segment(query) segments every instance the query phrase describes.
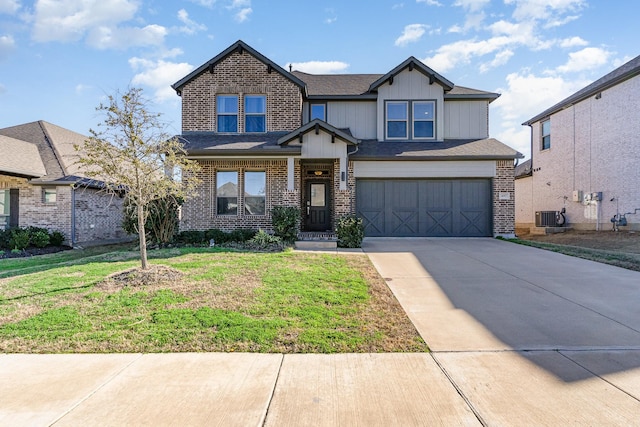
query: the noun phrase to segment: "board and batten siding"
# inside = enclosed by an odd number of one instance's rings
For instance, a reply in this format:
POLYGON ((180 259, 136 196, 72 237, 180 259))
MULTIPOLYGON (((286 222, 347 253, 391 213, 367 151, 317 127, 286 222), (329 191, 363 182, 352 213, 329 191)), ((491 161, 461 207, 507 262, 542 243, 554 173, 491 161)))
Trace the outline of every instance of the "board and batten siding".
POLYGON ((377 116, 377 140, 385 140, 385 101, 390 100, 436 100, 436 139, 440 140, 443 139, 444 127, 444 94, 443 87, 437 83, 429 84, 429 78, 417 70, 409 71, 406 69, 395 76, 392 85, 387 82, 383 83, 378 89, 377 116))
POLYGON ((444 102, 444 139, 481 139, 489 137, 488 122, 489 106, 487 100, 459 100, 448 100, 444 102))
POLYGON ((354 174, 355 178, 468 178, 491 178, 496 176, 496 165, 495 161, 430 161, 426 162, 422 161, 354 161, 354 174))
MULTIPOLYGON (((327 123, 339 129, 349 129, 352 135, 359 139, 376 139, 376 100, 371 101, 332 101, 326 102, 327 123)), ((303 106, 303 125, 309 123, 309 103, 305 102, 303 106)))

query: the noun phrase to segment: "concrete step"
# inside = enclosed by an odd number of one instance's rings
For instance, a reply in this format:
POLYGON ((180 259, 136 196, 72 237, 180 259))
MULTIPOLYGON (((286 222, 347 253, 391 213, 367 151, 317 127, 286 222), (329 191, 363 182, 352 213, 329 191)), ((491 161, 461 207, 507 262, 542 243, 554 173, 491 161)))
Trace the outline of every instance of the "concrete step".
POLYGON ((295 248, 303 250, 337 250, 337 241, 333 240, 300 240, 295 242, 295 248))

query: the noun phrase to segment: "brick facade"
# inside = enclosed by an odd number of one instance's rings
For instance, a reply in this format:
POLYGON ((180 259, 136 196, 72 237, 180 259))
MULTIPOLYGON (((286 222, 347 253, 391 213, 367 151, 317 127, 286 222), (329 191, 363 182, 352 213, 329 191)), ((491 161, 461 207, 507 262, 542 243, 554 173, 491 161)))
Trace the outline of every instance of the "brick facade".
MULTIPOLYGON (((201 169, 197 177, 202 181, 197 191, 197 196, 187 200, 182 208, 181 230, 202 230, 216 228, 227 231, 239 228, 260 229, 267 231, 272 231, 270 210, 275 206, 300 206, 300 162, 296 159, 295 174, 295 186, 293 191, 287 190, 287 159, 259 160, 249 160, 222 160, 200 161, 201 169), (244 188, 244 171, 266 170, 266 186, 265 215, 247 215, 244 211, 244 197, 239 197, 237 215, 216 215, 216 173, 219 169, 226 171, 233 170, 238 171, 238 189, 244 188)), ((243 191, 239 190, 239 196, 243 191)))
POLYGON ((302 106, 301 88, 281 74, 273 70, 269 73, 266 64, 255 58, 248 51, 242 53, 234 52, 216 64, 213 73, 206 71, 193 79, 182 88, 182 132, 197 131, 216 131, 216 95, 239 95, 238 128, 239 133, 244 130, 244 108, 243 95, 266 95, 266 123, 267 131, 291 131, 301 126, 302 106))
POLYGON ((493 199, 493 232, 494 236, 499 236, 512 237, 515 232, 515 197, 514 174, 514 166, 512 160, 501 160, 496 162, 496 175, 492 181, 493 199))
POLYGON ((28 183, 27 179, 0 175, 0 189, 19 189, 19 227, 33 226, 45 228, 51 231, 59 231, 64 234, 67 244, 72 244, 72 234, 75 230, 75 237, 73 243, 83 243, 104 240, 117 240, 126 238, 126 234, 122 228, 122 199, 100 192, 94 189, 82 188, 73 189, 70 185, 51 187, 35 186, 28 183), (56 188, 56 203, 45 203, 43 200, 43 188, 56 188), (75 210, 71 207, 75 201, 75 210), (75 214, 75 225, 73 222, 75 214))

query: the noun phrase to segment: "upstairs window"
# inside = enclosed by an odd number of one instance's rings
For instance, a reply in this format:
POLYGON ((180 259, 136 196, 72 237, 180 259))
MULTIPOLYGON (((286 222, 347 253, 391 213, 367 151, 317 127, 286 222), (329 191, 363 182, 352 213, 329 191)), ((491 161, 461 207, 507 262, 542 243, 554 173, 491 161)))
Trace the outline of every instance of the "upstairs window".
POLYGON ((262 95, 248 95, 244 97, 245 105, 245 132, 266 132, 266 96, 262 95))
POLYGON ((386 104, 386 139, 408 139, 408 101, 388 101, 386 104))
POLYGON ((311 104, 310 111, 310 121, 317 119, 324 121, 326 121, 326 105, 324 104, 311 104))
POLYGON ((550 148, 551 138, 550 131, 551 133, 550 124, 550 120, 546 120, 541 123, 541 148, 542 150, 546 150, 550 148))
POLYGON ((217 126, 217 131, 224 133, 234 133, 238 132, 238 95, 218 95, 216 98, 217 126))
POLYGON ((236 215, 238 212, 238 171, 218 171, 216 174, 216 211, 218 215, 236 215))
POLYGON ((435 101, 413 101, 413 137, 416 139, 431 139, 435 138, 435 101))

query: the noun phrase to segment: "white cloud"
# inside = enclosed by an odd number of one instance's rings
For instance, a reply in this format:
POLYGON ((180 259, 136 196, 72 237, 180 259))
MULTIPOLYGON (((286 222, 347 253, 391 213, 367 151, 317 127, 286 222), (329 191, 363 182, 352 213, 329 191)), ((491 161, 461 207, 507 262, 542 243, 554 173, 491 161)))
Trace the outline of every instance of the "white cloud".
POLYGON ((77 84, 75 88, 76 95, 81 95, 88 90, 92 89, 93 87, 89 85, 87 85, 80 83, 81 84, 77 84))
POLYGON ((234 18, 237 22, 242 23, 246 21, 249 17, 249 16, 252 12, 252 8, 243 8, 237 12, 234 17, 234 18))
POLYGON ((33 36, 34 40, 39 42, 60 41, 74 41, 82 39, 86 33, 95 28, 104 27, 113 28, 119 23, 131 20, 134 16, 138 8, 137 3, 131 0, 38 0, 35 5, 33 36))
POLYGON ((392 10, 394 10, 404 8, 404 3, 397 3, 392 6, 392 10))
POLYGON ((443 6, 439 1, 435 0, 416 0, 418 4, 419 3, 425 3, 430 6, 443 6))
POLYGON ((405 26, 404 30, 402 35, 395 40, 395 46, 405 46, 409 43, 418 42, 424 34, 428 26, 423 24, 411 24, 405 26))
POLYGON ((15 46, 15 41, 12 36, 8 35, 3 35, 5 36, 0 36, 0 60, 5 59, 14 48, 15 46))
POLYGON ((513 50, 507 49, 499 52, 495 55, 493 60, 487 63, 481 64, 480 69, 480 73, 484 73, 492 69, 502 65, 505 65, 514 54, 513 50))
POLYGON ((576 36, 572 37, 561 40, 559 44, 561 46, 559 47, 567 48, 579 46, 584 46, 588 45, 588 42, 581 38, 576 36))
POLYGON ((343 62, 337 61, 310 61, 306 62, 293 63, 287 64, 287 70, 289 65, 293 66, 293 70, 295 70, 313 74, 332 74, 340 72, 346 70, 349 66, 349 64, 343 62))
POLYGON ((201 6, 209 8, 212 8, 213 6, 216 2, 216 0, 189 0, 192 2, 201 6))
POLYGON ((166 61, 162 59, 156 61, 137 57, 133 57, 128 61, 133 70, 137 72, 132 80, 132 84, 148 86, 154 90, 154 96, 156 101, 160 103, 177 99, 176 93, 170 86, 193 70, 193 65, 186 63, 181 63, 166 61))
POLYGON ((199 31, 206 31, 207 29, 206 25, 202 24, 198 24, 198 23, 190 19, 188 13, 185 9, 179 10, 177 15, 178 19, 185 25, 181 27, 180 26, 179 31, 188 34, 193 34, 199 31))
POLYGON ((568 61, 563 65, 556 68, 556 71, 563 73, 579 72, 596 68, 606 64, 611 53, 601 48, 588 47, 579 51, 570 53, 568 61))
POLYGON ((515 4, 515 9, 512 16, 517 20, 521 21, 532 20, 545 20, 551 18, 551 22, 555 21, 560 22, 561 20, 558 15, 579 11, 586 6, 586 0, 504 0, 506 5, 515 4))
POLYGON ((490 2, 490 0, 457 0, 454 4, 454 6, 458 6, 463 8, 471 12, 475 12, 480 10, 490 2))
POLYGON ((499 110, 497 116, 500 117, 500 130, 492 129, 492 133, 500 140, 526 155, 530 153, 530 134, 528 128, 520 124, 540 113, 585 86, 590 82, 581 80, 567 80, 558 76, 537 76, 527 71, 519 73, 511 73, 506 78, 507 88, 496 90, 503 94, 491 104, 492 108, 499 110))
POLYGON ((20 3, 16 0, 0 0, 0 14, 15 14, 20 8, 20 3))
POLYGON ((87 44, 99 49, 124 49, 134 46, 159 46, 163 44, 167 31, 165 27, 153 24, 142 28, 136 27, 124 27, 112 28, 104 26, 92 30, 87 37, 87 44))
POLYGON ((480 41, 472 40, 463 40, 446 45, 444 45, 437 49, 435 55, 422 59, 423 62, 438 72, 442 73, 454 68, 459 64, 468 64, 473 57, 477 57, 496 52, 512 44, 512 39, 502 36, 480 41))

